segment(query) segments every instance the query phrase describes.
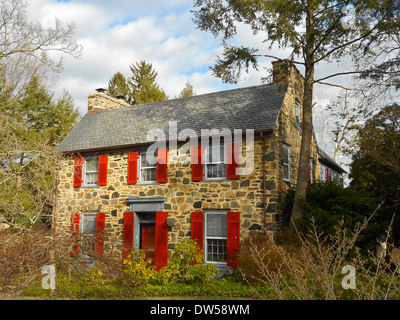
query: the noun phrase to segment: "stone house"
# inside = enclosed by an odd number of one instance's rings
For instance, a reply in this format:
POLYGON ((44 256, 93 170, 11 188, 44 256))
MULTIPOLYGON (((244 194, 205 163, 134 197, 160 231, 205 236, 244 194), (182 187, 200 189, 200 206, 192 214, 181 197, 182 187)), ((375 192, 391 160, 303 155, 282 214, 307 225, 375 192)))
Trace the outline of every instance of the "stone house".
MULTIPOLYGON (((158 269, 166 265, 174 246, 184 238, 195 239, 204 251, 205 262, 215 264, 221 268, 237 265, 240 242, 251 230, 264 230, 273 236, 279 225, 280 207, 283 191, 296 180, 301 137, 303 78, 296 68, 276 62, 274 66, 274 80, 272 84, 255 86, 136 106, 127 105, 124 101, 110 97, 103 92, 89 94, 87 113, 64 140, 56 148, 56 152, 62 154, 57 173, 56 203, 52 222, 55 228, 70 231, 76 238, 83 234, 93 236, 92 249, 101 254, 112 246, 118 247, 124 259, 135 249, 142 249, 158 269)), ((318 151, 314 140, 310 162, 310 180, 319 178, 320 159, 326 160, 318 151)), ((74 256, 90 258, 77 244, 70 253, 74 256)), ((328 169, 329 159, 323 163, 328 169)))

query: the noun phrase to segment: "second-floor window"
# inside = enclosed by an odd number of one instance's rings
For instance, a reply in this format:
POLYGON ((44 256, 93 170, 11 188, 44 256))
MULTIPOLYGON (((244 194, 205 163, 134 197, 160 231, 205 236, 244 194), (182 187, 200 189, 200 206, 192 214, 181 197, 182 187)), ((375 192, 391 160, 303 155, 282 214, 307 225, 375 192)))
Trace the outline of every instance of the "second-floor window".
POLYGON ((147 159, 147 155, 146 152, 144 152, 140 153, 139 169, 138 167, 139 173, 139 182, 147 183, 150 182, 156 182, 157 171, 157 167, 156 163, 154 164, 151 163, 155 161, 149 161, 149 159, 147 159))
POLYGON ((295 122, 297 127, 300 128, 301 128, 301 105, 300 101, 296 99, 295 102, 295 122))
POLYGON ((283 147, 283 155, 282 159, 283 173, 283 179, 286 181, 291 181, 291 161, 290 146, 286 144, 284 144, 283 147))
POLYGON ((98 157, 89 157, 85 159, 83 167, 83 185, 88 186, 97 186, 98 182, 98 157))
POLYGON ((223 144, 213 146, 213 145, 205 147, 205 163, 204 168, 205 172, 205 179, 219 179, 226 178, 226 160, 224 144, 223 144))

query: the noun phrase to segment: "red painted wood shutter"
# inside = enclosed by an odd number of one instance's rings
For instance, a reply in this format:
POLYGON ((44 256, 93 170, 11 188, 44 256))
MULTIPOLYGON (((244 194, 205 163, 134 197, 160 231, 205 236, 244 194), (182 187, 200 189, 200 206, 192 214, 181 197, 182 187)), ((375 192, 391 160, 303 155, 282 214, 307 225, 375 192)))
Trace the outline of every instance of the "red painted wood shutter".
POLYGON ((105 155, 99 155, 98 164, 98 185, 101 186, 106 186, 107 184, 107 180, 108 162, 108 156, 107 154, 105 155))
POLYGON ((95 254, 103 254, 104 252, 104 247, 105 227, 105 213, 97 213, 96 220, 96 225, 95 244, 95 254))
MULTIPOLYGON (((71 216, 71 227, 70 225, 71 233, 71 238, 72 238, 74 242, 78 242, 79 238, 80 218, 80 213, 73 213, 71 216)), ((79 246, 78 244, 74 244, 71 251, 70 252, 70 256, 73 257, 77 257, 79 254, 79 246)))
POLYGON ((137 183, 137 179, 138 161, 138 152, 130 152, 132 153, 128 153, 128 164, 127 183, 130 184, 135 184, 137 183))
POLYGON ((238 266, 238 258, 240 243, 240 212, 228 212, 227 215, 227 266, 238 266))
POLYGON ((239 147, 238 143, 232 142, 233 143, 228 143, 226 146, 226 153, 227 151, 226 158, 226 169, 227 179, 231 180, 238 179, 239 179, 239 176, 236 171, 237 171, 238 165, 237 161, 239 154, 239 147))
POLYGON ((134 217, 134 212, 125 212, 124 215, 123 236, 123 260, 126 260, 133 253, 133 237, 134 217))
POLYGON ((167 160, 168 150, 166 149, 158 149, 157 152, 157 162, 156 177, 156 181, 160 183, 166 183, 167 181, 167 160))
POLYGON ((204 213, 202 212, 192 212, 191 217, 191 238, 192 240, 196 240, 200 249, 203 250, 204 246, 204 213))
POLYGON ((168 226, 166 220, 168 216, 168 212, 156 212, 156 229, 155 227, 156 232, 155 237, 155 261, 154 263, 157 271, 168 264, 168 226))
POLYGON ((202 146, 195 146, 191 148, 191 159, 192 177, 192 181, 202 181, 204 176, 203 169, 202 156, 203 150, 202 146))
POLYGON ((74 187, 79 187, 82 185, 82 181, 83 163, 83 157, 76 157, 74 161, 74 187))
POLYGON ((327 182, 332 182, 332 169, 330 168, 325 169, 327 170, 327 182))

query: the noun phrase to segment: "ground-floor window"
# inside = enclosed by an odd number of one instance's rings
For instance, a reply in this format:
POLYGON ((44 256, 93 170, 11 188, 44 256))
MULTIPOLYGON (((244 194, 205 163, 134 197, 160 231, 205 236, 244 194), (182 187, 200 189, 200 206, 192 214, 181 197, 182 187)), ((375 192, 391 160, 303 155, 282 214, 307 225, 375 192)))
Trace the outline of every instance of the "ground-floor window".
POLYGON ((227 263, 227 216, 226 212, 220 212, 217 211, 213 212, 207 212, 205 215, 205 252, 206 262, 223 263, 227 263))
POLYGON ((95 243, 96 227, 96 213, 81 213, 80 236, 80 253, 81 259, 85 262, 89 263, 89 264, 94 262, 95 243))

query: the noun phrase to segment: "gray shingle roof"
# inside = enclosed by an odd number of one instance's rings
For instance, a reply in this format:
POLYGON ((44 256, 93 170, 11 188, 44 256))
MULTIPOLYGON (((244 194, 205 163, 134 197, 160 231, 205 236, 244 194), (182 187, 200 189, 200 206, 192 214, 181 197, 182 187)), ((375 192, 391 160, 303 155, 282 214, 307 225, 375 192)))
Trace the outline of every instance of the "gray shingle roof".
POLYGON ((231 130, 238 129, 253 129, 257 131, 266 131, 273 130, 280 112, 287 89, 287 84, 282 85, 262 85, 200 95, 187 98, 177 99, 119 109, 107 110, 86 114, 63 141, 56 147, 55 152, 68 152, 89 150, 123 146, 130 146, 138 144, 155 142, 148 139, 147 134, 151 129, 161 129, 168 139, 169 121, 177 121, 177 132, 190 128, 200 136, 201 129, 214 129, 221 130, 226 128, 231 130))
POLYGON ((337 162, 328 155, 325 151, 318 147, 319 160, 324 163, 338 171, 340 173, 346 173, 346 171, 342 168, 340 166, 337 162))

